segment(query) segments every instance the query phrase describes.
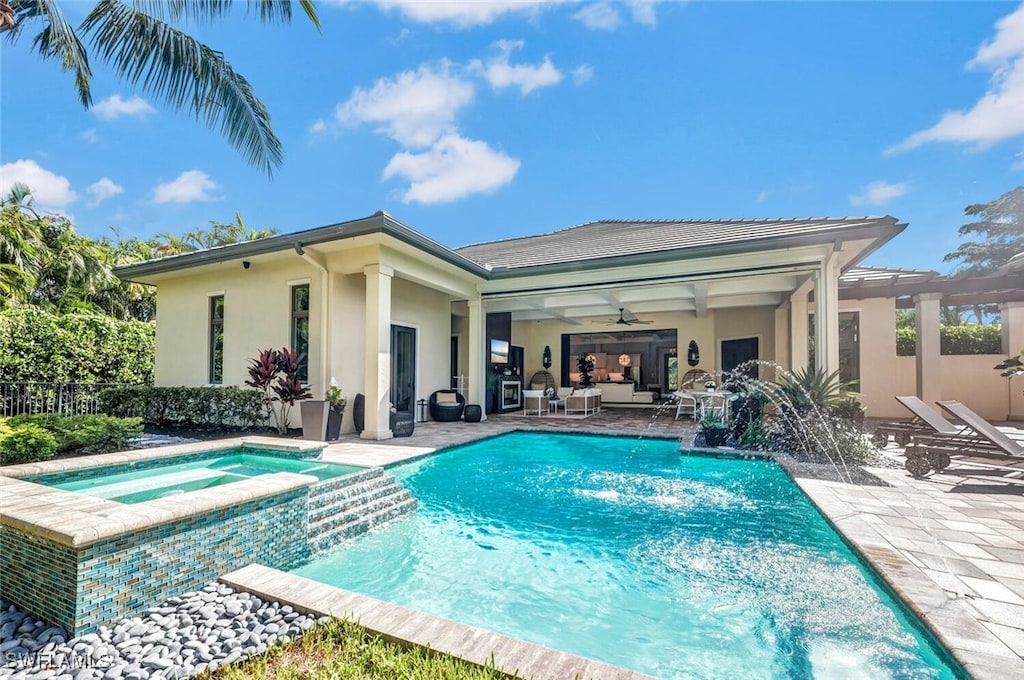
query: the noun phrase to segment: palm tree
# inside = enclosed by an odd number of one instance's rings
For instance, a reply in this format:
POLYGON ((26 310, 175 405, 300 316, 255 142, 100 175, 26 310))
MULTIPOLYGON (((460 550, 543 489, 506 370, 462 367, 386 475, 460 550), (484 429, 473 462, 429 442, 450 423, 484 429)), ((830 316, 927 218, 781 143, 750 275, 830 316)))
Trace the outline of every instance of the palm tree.
POLYGON ((30 190, 23 184, 15 183, 7 196, 0 200, 0 292, 4 293, 0 301, 0 306, 12 305, 26 300, 35 286, 40 253, 44 246, 39 226, 40 218, 33 208, 30 190))
MULTIPOLYGON (((63 69, 74 73, 79 99, 86 108, 92 105, 90 56, 78 34, 89 37, 95 54, 132 85, 159 98, 175 110, 187 110, 211 128, 216 129, 256 167, 270 174, 282 161, 282 145, 270 126, 270 115, 245 78, 234 72, 224 56, 175 27, 172 23, 219 21, 235 4, 230 0, 171 0, 128 3, 117 0, 100 0, 76 30, 67 23, 57 0, 0 0, 0 30, 13 41, 21 29, 37 21, 42 27, 31 43, 42 59, 59 61, 63 69)), ((259 19, 266 22, 291 21, 292 3, 278 0, 248 0, 247 7, 257 6, 259 19)), ((298 0, 301 7, 317 29, 321 26, 312 0, 298 0)))

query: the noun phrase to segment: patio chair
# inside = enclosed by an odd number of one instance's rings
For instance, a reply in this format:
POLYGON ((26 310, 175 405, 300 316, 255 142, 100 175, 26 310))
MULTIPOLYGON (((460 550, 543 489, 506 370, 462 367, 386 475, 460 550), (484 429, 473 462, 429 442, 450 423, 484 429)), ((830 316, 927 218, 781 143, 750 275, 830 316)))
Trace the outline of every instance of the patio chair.
POLYGON ((547 415, 550 411, 550 400, 544 390, 522 390, 524 415, 547 415))
POLYGON ((873 442, 878 448, 886 447, 890 434, 899 446, 904 447, 910 442, 914 435, 932 434, 953 435, 961 433, 963 429, 947 420, 937 411, 915 396, 895 396, 896 400, 914 415, 910 421, 884 422, 878 425, 873 436, 873 442))
POLYGON ((679 390, 703 389, 707 381, 712 380, 712 376, 708 372, 701 369, 689 369, 683 376, 679 383, 679 390))
POLYGON ((962 422, 965 427, 952 435, 939 433, 916 435, 906 449, 906 469, 914 475, 920 477, 932 470, 941 471, 950 465, 954 456, 988 458, 1024 462, 1024 445, 1016 442, 966 406, 956 401, 941 401, 936 402, 942 409, 962 422))
POLYGON ((672 396, 676 401, 676 410, 675 419, 677 420, 683 415, 690 415, 695 422, 698 416, 697 400, 695 396, 691 393, 683 391, 675 391, 672 396))
POLYGON ((452 422, 461 420, 465 403, 465 397, 456 390, 447 389, 434 391, 430 396, 428 406, 431 418, 435 421, 442 422, 452 422))
POLYGON ((595 413, 600 410, 601 398, 601 391, 592 387, 587 389, 576 389, 569 396, 565 397, 565 405, 564 410, 566 414, 575 413, 581 413, 588 415, 595 413))

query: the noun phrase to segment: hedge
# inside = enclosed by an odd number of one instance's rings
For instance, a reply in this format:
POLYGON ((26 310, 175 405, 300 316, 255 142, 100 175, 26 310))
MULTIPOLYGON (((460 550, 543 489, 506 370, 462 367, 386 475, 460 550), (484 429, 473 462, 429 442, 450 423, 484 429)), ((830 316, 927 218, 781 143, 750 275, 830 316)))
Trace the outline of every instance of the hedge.
POLYGON ((126 450, 143 431, 141 418, 121 418, 100 414, 83 415, 33 414, 16 416, 9 419, 8 423, 14 427, 28 424, 41 427, 51 433, 55 439, 56 453, 75 453, 88 454, 103 453, 126 450))
POLYGON ((155 327, 152 323, 137 321, 120 321, 104 315, 90 313, 54 314, 34 307, 24 307, 0 311, 0 381, 23 382, 136 383, 151 383, 153 379, 155 348, 155 327))
MULTIPOLYGON (((989 324, 983 325, 973 324, 958 326, 940 325, 940 351, 942 355, 962 355, 1001 354, 1001 324, 989 324)), ((914 356, 916 352, 916 328, 896 328, 897 356, 914 356)))
POLYGON ((134 416, 141 417, 145 425, 164 426, 181 426, 216 429, 223 428, 238 428, 251 429, 267 425, 268 414, 262 393, 255 390, 235 387, 178 387, 133 386, 103 390, 98 396, 99 409, 108 415, 124 417, 134 416))

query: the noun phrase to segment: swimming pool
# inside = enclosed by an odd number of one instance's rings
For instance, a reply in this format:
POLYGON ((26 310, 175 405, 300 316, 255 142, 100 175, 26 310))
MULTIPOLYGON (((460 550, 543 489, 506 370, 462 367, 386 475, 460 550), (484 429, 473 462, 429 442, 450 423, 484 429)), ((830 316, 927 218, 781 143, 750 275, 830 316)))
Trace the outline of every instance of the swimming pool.
POLYGON ((514 432, 390 469, 421 502, 415 515, 296 569, 293 573, 440 616, 664 678, 957 677, 958 672, 905 611, 878 583, 778 465, 769 461, 679 456, 677 442, 514 432))
POLYGON ((73 475, 59 473, 24 478, 44 485, 128 504, 139 503, 279 472, 290 472, 311 475, 322 481, 358 471, 358 467, 327 463, 320 461, 250 453, 254 449, 240 448, 184 462, 155 461, 139 469, 135 466, 118 465, 90 468, 73 475))

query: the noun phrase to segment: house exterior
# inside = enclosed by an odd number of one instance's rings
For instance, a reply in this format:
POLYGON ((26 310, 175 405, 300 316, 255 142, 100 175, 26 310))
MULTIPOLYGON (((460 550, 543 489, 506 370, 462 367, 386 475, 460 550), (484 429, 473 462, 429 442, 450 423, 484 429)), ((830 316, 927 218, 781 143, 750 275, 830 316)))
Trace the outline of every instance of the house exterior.
MULTIPOLYGON (((746 220, 598 221, 550 233, 450 249, 381 212, 365 218, 118 268, 120 278, 158 286, 156 382, 161 385, 244 384, 248 360, 267 347, 296 347, 308 353, 308 383, 319 398, 333 376, 350 398, 358 392, 366 396, 365 439, 390 438, 388 409, 412 410, 418 401, 457 382, 471 404, 488 401, 488 377, 497 370, 490 350, 507 346, 522 380, 543 369, 546 348, 551 358, 550 372, 564 385, 571 377, 575 337, 622 343, 640 340, 627 333, 644 329, 659 330, 658 341, 631 347, 627 355, 644 364, 629 367, 637 389, 667 385, 671 366, 681 362, 691 341, 701 350, 697 367, 712 374, 745 358, 762 359, 765 372, 808 365, 808 336, 813 336, 815 359, 830 371, 840 366, 840 282, 840 277, 905 228, 894 217, 746 220), (615 323, 635 319, 646 324, 615 323)), ((609 361, 611 370, 622 356, 612 350, 609 361)))

